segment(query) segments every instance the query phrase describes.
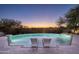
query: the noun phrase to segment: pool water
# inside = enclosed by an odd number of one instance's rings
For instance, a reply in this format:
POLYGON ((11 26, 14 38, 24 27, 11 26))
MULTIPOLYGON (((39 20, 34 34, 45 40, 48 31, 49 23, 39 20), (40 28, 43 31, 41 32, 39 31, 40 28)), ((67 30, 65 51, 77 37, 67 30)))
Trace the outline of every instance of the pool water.
POLYGON ((39 47, 43 47, 42 42, 43 38, 51 38, 52 39, 50 44, 51 46, 62 45, 69 45, 71 40, 71 35, 63 34, 56 34, 42 33, 35 33, 33 34, 23 34, 15 35, 11 35, 9 36, 10 44, 13 45, 22 45, 26 47, 31 47, 31 40, 29 39, 33 38, 37 38, 38 39, 38 43, 39 47))

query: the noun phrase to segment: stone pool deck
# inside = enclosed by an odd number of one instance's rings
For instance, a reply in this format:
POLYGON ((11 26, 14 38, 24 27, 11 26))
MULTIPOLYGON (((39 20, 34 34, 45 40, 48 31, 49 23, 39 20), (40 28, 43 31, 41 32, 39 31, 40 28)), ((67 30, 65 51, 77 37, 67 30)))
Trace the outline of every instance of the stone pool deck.
POLYGON ((68 46, 62 46, 50 48, 36 48, 38 49, 34 48, 26 48, 13 46, 8 46, 7 39, 7 37, 0 37, 0 54, 79 54, 79 35, 74 35, 71 47, 70 45, 68 46))

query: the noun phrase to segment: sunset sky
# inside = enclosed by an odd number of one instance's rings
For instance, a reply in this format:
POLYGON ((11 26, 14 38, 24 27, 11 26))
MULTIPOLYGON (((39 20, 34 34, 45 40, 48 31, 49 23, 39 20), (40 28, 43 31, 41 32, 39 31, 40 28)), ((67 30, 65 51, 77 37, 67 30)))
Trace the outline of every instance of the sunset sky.
POLYGON ((21 5, 0 5, 0 18, 5 18, 18 20, 23 22, 21 23, 26 26, 33 27, 54 27, 58 26, 54 23, 57 22, 59 17, 61 16, 65 16, 63 15, 67 13, 65 12, 68 12, 69 9, 73 7, 75 7, 75 5, 23 5, 19 4, 21 5))

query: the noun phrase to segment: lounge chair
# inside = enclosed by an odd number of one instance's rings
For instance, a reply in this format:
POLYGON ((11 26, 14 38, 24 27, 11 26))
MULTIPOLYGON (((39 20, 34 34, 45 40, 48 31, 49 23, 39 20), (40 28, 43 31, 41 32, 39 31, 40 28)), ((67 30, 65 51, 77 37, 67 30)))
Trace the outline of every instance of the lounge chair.
POLYGON ((42 41, 43 43, 43 47, 45 48, 49 48, 50 46, 51 39, 44 38, 42 41))
POLYGON ((32 48, 37 48, 38 46, 37 38, 31 38, 32 48))

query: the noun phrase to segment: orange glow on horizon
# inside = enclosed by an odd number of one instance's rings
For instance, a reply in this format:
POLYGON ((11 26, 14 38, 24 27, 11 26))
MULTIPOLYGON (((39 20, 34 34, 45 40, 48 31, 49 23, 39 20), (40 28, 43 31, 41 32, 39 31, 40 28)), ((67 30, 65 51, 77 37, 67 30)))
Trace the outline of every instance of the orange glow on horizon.
POLYGON ((52 23, 33 23, 35 24, 31 23, 33 24, 21 24, 24 26, 31 28, 46 28, 53 27, 57 27, 59 26, 55 23, 50 24, 52 23))

